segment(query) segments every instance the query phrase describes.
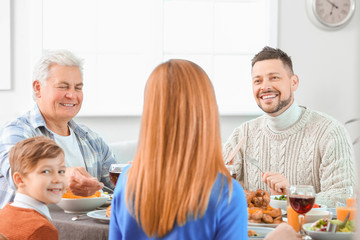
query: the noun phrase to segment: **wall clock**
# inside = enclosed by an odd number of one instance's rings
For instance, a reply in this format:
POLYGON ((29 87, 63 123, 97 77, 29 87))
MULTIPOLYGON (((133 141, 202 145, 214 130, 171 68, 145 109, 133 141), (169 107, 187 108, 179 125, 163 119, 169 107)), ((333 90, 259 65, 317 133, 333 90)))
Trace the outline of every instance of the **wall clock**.
POLYGON ((317 26, 324 29, 331 30, 336 30, 341 28, 345 26, 351 19, 355 11, 355 4, 356 0, 307 0, 306 4, 307 6, 307 10, 310 20, 317 26))

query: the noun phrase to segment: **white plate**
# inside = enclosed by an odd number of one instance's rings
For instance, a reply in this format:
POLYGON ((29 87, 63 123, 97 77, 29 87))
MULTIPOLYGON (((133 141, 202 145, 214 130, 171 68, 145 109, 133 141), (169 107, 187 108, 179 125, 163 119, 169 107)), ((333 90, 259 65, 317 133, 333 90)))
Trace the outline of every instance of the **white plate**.
POLYGON ((92 211, 87 213, 87 216, 101 221, 108 222, 110 221, 110 218, 106 216, 106 210, 95 210, 97 211, 92 211))
POLYGON ((310 227, 311 227, 312 223, 305 223, 303 226, 304 229, 307 234, 311 236, 314 240, 349 240, 354 239, 354 233, 337 232, 335 233, 323 232, 311 231, 307 229, 310 227))
MULTIPOLYGON (((248 226, 259 227, 266 227, 271 228, 275 228, 280 224, 276 224, 260 223, 252 223, 248 222, 248 226)), ((281 209, 282 216, 283 215, 287 213, 287 212, 281 209)), ((283 216, 283 222, 287 222, 287 218, 284 218, 283 216)))
POLYGON ((249 230, 255 231, 259 236, 252 236, 248 238, 251 239, 257 239, 261 238, 259 239, 265 238, 265 236, 269 233, 274 230, 274 228, 262 227, 255 227, 249 226, 248 229, 249 230))
POLYGON ((99 197, 89 198, 82 198, 76 199, 66 198, 62 198, 59 203, 56 204, 61 208, 67 213, 82 213, 91 211, 105 204, 109 197, 108 195, 103 195, 99 197))
POLYGON ((251 227, 249 226, 254 227, 260 227, 271 228, 275 228, 280 224, 275 224, 259 223, 252 223, 248 222, 248 226, 251 227))

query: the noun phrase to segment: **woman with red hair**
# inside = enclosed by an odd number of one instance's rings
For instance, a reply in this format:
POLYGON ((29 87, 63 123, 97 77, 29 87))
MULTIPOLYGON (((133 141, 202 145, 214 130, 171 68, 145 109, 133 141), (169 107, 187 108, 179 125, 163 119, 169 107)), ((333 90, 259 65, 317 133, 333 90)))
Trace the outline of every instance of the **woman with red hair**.
POLYGON ((239 183, 232 179, 223 162, 218 110, 213 87, 207 75, 199 66, 192 62, 184 60, 170 60, 155 67, 146 84, 140 135, 137 151, 131 166, 122 173, 117 183, 112 204, 109 239, 146 239, 150 238, 163 239, 247 239, 247 205, 244 192, 239 183))

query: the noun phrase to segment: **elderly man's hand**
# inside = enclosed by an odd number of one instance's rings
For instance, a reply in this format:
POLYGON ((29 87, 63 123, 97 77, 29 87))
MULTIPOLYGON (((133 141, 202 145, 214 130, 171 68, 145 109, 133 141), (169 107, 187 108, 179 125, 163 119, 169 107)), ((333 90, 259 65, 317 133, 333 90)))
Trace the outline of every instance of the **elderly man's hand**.
POLYGON ((302 239, 302 235, 298 234, 289 224, 285 223, 281 223, 278 227, 276 227, 274 231, 270 232, 266 237, 265 240, 295 240, 302 239))
POLYGON ((264 182, 268 185, 270 189, 271 195, 286 195, 286 188, 290 186, 290 185, 286 177, 279 173, 269 172, 265 172, 262 177, 264 182))
POLYGON ((88 196, 92 195, 103 187, 103 183, 99 182, 97 178, 93 177, 82 167, 72 167, 66 169, 66 175, 68 182, 68 187, 73 194, 80 196, 88 196))

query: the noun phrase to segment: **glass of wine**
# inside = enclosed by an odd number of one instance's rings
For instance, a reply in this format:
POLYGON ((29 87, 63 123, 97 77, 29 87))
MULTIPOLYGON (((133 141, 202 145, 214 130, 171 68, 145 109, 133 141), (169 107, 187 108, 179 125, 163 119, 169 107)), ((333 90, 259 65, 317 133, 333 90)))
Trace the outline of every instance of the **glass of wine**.
POLYGON ((109 170, 109 176, 111 181, 114 185, 115 186, 120 175, 124 167, 128 165, 129 164, 111 164, 109 170))
POLYGON ((312 208, 315 202, 315 191, 313 186, 309 185, 292 185, 287 189, 288 191, 288 196, 290 204, 293 210, 299 214, 299 233, 303 235, 302 228, 302 224, 306 213, 310 211, 312 208))
POLYGON ((226 165, 226 167, 228 170, 232 178, 234 178, 236 181, 237 174, 236 174, 234 165, 226 165))

